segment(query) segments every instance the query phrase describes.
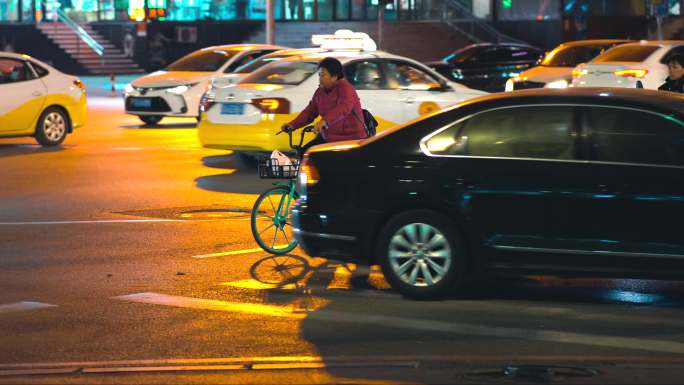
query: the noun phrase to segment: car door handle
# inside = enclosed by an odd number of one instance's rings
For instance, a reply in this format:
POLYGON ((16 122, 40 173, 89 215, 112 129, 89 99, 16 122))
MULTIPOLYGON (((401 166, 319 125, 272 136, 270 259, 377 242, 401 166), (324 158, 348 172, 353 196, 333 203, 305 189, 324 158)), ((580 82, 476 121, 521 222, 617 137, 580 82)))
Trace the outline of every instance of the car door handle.
POLYGON ((413 104, 415 102, 415 98, 411 97, 407 97, 409 98, 404 99, 404 103, 409 104, 413 104))
POLYGON ((32 96, 42 96, 43 94, 39 91, 34 91, 32 94, 32 96))

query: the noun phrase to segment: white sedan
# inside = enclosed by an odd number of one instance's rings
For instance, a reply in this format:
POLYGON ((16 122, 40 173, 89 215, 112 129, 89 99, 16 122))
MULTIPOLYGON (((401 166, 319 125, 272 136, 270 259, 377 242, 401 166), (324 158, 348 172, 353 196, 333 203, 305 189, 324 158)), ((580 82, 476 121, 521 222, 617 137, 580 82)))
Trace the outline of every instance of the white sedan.
POLYGON ((289 150, 286 135, 275 135, 283 124, 289 122, 307 105, 318 85, 318 64, 324 57, 336 57, 344 65, 345 77, 355 88, 361 100, 362 107, 371 111, 379 123, 378 131, 407 122, 420 116, 486 93, 450 81, 425 65, 414 60, 380 51, 337 50, 317 53, 306 56, 285 58, 263 67, 244 78, 239 84, 212 88, 203 99, 202 116, 198 128, 199 141, 206 147, 239 151, 250 153, 271 151, 275 149, 289 150))
POLYGON ((0 52, 0 93, 1 97, 0 108, 0 137, 12 137, 33 136, 42 146, 55 146, 63 142, 68 134, 86 122, 86 100, 85 87, 79 78, 65 74, 46 64, 27 55, 0 52))
POLYGON ((248 45, 244 44, 235 45, 215 46, 202 49, 187 55, 173 63, 163 70, 155 72, 137 79, 127 86, 125 92, 125 108, 127 113, 139 116, 144 123, 149 125, 158 123, 164 116, 199 117, 199 101, 201 96, 206 90, 212 78, 234 71, 241 66, 263 55, 286 48, 280 46, 257 44, 248 45))
POLYGON ((684 40, 676 41, 644 41, 620 45, 608 50, 588 63, 577 66, 573 71, 573 79, 571 87, 612 87, 656 89, 664 83, 668 75, 667 61, 672 55, 684 53, 684 40))

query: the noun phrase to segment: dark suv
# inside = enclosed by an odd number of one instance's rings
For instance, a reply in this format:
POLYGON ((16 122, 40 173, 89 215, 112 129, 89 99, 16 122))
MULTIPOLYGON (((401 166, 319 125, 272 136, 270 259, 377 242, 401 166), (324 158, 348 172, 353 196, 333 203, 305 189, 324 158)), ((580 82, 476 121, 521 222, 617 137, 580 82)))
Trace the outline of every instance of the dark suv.
POLYGON ((543 57, 543 51, 537 48, 528 45, 509 43, 494 44, 488 43, 481 43, 467 46, 447 56, 440 61, 426 63, 431 67, 448 78, 472 88, 490 92, 504 91, 506 82, 509 78, 516 77, 522 72, 535 65, 543 57))
POLYGON ((439 296, 480 272, 537 273, 569 276, 590 275, 612 275, 634 277, 683 277, 684 237, 679 226, 684 214, 684 96, 672 93, 632 89, 531 90, 487 96, 469 101, 365 140, 314 147, 307 156, 300 181, 303 193, 295 210, 295 233, 305 251, 311 255, 381 265, 388 283, 406 296, 422 298, 439 296))

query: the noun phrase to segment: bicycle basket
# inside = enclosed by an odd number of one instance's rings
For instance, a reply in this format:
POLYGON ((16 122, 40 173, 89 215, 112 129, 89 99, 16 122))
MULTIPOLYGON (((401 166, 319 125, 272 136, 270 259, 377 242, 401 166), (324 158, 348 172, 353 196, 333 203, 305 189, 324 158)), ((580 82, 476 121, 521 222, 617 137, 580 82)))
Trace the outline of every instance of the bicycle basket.
POLYGON ((259 170, 259 177, 266 179, 293 179, 297 177, 298 169, 298 161, 293 159, 293 164, 285 165, 280 165, 277 159, 271 158, 263 158, 259 160, 258 168, 259 170))

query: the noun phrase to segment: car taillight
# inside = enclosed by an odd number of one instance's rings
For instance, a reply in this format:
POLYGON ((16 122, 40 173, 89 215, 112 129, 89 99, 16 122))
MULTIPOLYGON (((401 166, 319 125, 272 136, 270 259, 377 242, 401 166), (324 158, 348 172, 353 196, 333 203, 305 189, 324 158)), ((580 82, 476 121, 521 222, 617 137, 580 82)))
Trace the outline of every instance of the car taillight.
POLYGON ((572 76, 573 78, 577 78, 581 76, 585 75, 589 72, 585 69, 573 69, 572 72, 572 76))
POLYGON ((206 112, 216 103, 215 101, 214 94, 210 91, 208 91, 203 94, 200 100, 200 112, 206 112))
POLYGON ((614 75, 624 77, 628 77, 643 78, 648 72, 648 70, 644 69, 630 69, 626 70, 619 70, 614 72, 614 75))
POLYGON ((263 113, 278 114, 290 114, 290 103, 288 99, 282 98, 259 98, 257 99, 252 99, 251 103, 263 113))
POLYGON ((86 91, 84 83, 79 79, 75 79, 73 82, 73 84, 79 88, 84 92, 86 91))
POLYGON ((317 169, 311 162, 306 155, 301 162, 299 170, 299 181, 301 186, 310 186, 318 183, 320 177, 317 169))

